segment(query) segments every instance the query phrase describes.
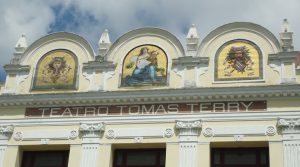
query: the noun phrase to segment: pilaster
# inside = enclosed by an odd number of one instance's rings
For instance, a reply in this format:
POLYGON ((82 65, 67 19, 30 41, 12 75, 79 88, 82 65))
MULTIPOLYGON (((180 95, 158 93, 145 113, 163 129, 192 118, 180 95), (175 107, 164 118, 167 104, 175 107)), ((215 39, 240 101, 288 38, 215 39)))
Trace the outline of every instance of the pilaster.
POLYGON ((14 128, 12 125, 0 125, 0 167, 4 167, 4 159, 6 152, 7 148, 7 144, 9 139, 11 136, 13 132, 14 128))
POLYGON ((176 123, 176 127, 179 131, 179 167, 196 167, 197 165, 197 152, 198 146, 197 148, 198 142, 198 137, 200 133, 201 127, 202 129, 202 124, 200 120, 197 120, 193 121, 177 121, 176 123))
POLYGON ((180 57, 177 59, 173 59, 173 61, 174 71, 181 77, 182 81, 182 87, 191 88, 203 85, 202 83, 198 83, 199 81, 199 77, 205 73, 208 69, 208 64, 209 60, 208 57, 197 57, 187 56, 185 57, 180 57), (192 73, 194 73, 194 76, 190 77, 188 75, 192 73))
POLYGON ((300 166, 300 118, 294 118, 286 119, 280 118, 277 123, 278 128, 280 128, 283 136, 283 143, 284 161, 284 167, 296 167, 300 166))
POLYGON ((99 152, 99 148, 100 144, 99 141, 103 131, 104 131, 104 124, 102 123, 95 123, 91 124, 86 123, 82 123, 80 126, 80 131, 82 134, 82 158, 81 160, 80 167, 87 167, 85 166, 92 167, 96 167, 97 165, 97 160, 99 152))

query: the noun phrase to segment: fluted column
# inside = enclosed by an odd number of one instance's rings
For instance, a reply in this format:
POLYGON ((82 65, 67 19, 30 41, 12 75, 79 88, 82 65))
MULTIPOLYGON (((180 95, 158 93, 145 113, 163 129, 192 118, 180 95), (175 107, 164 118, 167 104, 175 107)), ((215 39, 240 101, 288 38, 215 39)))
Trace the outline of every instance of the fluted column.
POLYGON ((8 139, 10 138, 13 132, 14 128, 13 126, 9 125, 0 125, 0 167, 4 167, 4 157, 6 152, 8 139))
POLYGON ((97 161, 99 154, 100 139, 101 135, 104 130, 104 124, 102 123, 98 123, 90 124, 82 123, 80 126, 80 131, 82 134, 82 151, 81 162, 80 167, 96 167, 97 165, 97 161))
POLYGON ((197 154, 198 136, 200 132, 200 130, 202 126, 201 121, 197 120, 198 121, 177 121, 176 123, 176 127, 179 131, 179 167, 196 167, 197 165, 197 154))
POLYGON ((281 130, 281 132, 283 136, 283 142, 284 162, 284 167, 299 167, 300 165, 300 118, 295 118, 291 119, 279 119, 277 125, 281 130))

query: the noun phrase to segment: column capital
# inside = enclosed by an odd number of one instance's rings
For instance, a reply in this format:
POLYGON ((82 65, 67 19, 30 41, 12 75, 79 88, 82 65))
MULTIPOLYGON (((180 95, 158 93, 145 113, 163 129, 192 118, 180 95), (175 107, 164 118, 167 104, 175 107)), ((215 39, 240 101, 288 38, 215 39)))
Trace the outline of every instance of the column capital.
POLYGON ((300 133, 300 118, 289 118, 287 119, 283 118, 279 118, 277 122, 277 127, 281 129, 282 131, 282 133, 300 133))
POLYGON ((83 137, 100 137, 101 131, 102 133, 105 129, 105 124, 101 122, 97 122, 99 123, 81 123, 80 126, 79 130, 82 134, 83 132, 83 137))
POLYGON ((12 134, 14 130, 14 126, 12 125, 0 125, 0 139, 8 139, 12 134))
POLYGON ((202 127, 202 122, 201 120, 187 121, 182 121, 178 120, 177 122, 176 120, 176 124, 175 128, 178 129, 201 129, 202 127))

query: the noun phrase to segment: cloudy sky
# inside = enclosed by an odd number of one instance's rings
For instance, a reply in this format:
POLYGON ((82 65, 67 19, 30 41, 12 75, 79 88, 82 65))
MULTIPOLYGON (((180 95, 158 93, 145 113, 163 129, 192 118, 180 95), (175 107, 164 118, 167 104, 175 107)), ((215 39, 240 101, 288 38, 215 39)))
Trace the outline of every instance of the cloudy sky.
POLYGON ((190 25, 194 23, 198 29, 201 40, 211 31, 216 28, 227 23, 234 22, 251 22, 259 24, 272 31, 277 37, 281 27, 282 20, 287 17, 294 33, 294 44, 296 50, 300 50, 300 0, 0 0, 0 80, 4 80, 5 76, 2 66, 10 62, 14 51, 14 47, 21 34, 25 33, 29 44, 41 37, 49 33, 60 31, 74 32, 86 38, 93 46, 96 51, 97 47, 97 42, 104 29, 109 29, 111 40, 114 41, 123 34, 133 29, 147 26, 158 27, 169 31, 177 36, 185 46, 185 36, 190 25))

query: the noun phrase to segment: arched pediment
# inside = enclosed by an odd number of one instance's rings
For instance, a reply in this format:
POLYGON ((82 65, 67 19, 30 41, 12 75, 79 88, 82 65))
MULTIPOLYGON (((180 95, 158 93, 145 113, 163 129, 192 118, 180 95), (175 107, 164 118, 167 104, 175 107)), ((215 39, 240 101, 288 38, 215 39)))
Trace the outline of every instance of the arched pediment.
MULTIPOLYGON (((30 64, 30 61, 33 56, 37 51, 45 46, 49 48, 52 48, 47 46, 54 44, 60 42, 71 43, 78 46, 80 48, 85 52, 85 57, 86 61, 92 61, 95 59, 95 55, 94 51, 89 42, 82 37, 76 34, 67 32, 57 32, 55 33, 49 34, 40 38, 30 45, 26 50, 21 60, 21 64, 24 65, 30 64)), ((58 45, 52 47, 53 50, 58 49, 69 49, 63 46, 65 45, 58 45)), ((51 50, 46 51, 47 52, 51 50)), ((42 56, 44 55, 39 55, 42 56)))
MULTIPOLYGON (((202 41, 198 48, 197 56, 208 56, 204 54, 208 48, 208 46, 212 44, 214 41, 223 36, 227 34, 231 34, 241 32, 239 33, 245 32, 250 33, 246 35, 246 39, 247 38, 251 37, 249 35, 260 37, 271 49, 273 53, 276 53, 280 51, 280 46, 279 42, 273 33, 271 32, 267 29, 257 24, 252 23, 248 22, 236 22, 232 23, 226 24, 217 28, 208 34, 202 41)), ((242 37, 236 36, 232 36, 232 39, 227 40, 229 41, 234 38, 239 39, 244 38, 242 37)), ((252 39, 248 39, 246 40, 250 40, 252 39)), ((225 40, 224 43, 226 42, 225 40)))
POLYGON ((154 40, 144 41, 144 43, 137 44, 137 45, 148 44, 157 44, 155 40, 160 39, 165 41, 175 49, 177 53, 177 55, 172 55, 175 56, 183 56, 184 54, 184 48, 177 37, 165 30, 159 28, 145 27, 146 28, 141 28, 130 31, 126 33, 120 37, 114 42, 109 51, 107 54, 107 60, 112 61, 116 60, 116 54, 115 54, 118 50, 119 48, 125 45, 129 42, 139 38, 148 37, 153 37, 154 40))

